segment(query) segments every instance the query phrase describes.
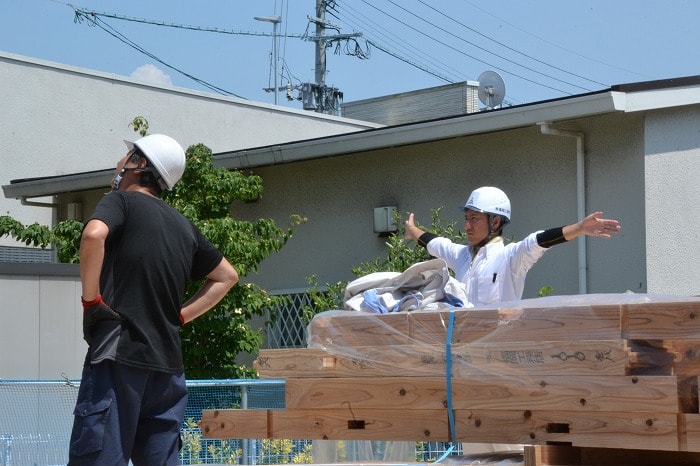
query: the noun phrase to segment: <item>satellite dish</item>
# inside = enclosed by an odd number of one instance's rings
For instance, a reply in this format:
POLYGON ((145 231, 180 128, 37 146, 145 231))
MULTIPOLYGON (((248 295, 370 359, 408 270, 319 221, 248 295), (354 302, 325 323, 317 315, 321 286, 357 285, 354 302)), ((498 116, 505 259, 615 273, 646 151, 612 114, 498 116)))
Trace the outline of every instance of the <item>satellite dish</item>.
POLYGON ((484 71, 479 77, 478 96, 480 101, 489 109, 499 106, 502 102, 505 96, 505 85, 501 76, 497 73, 493 71, 484 71))

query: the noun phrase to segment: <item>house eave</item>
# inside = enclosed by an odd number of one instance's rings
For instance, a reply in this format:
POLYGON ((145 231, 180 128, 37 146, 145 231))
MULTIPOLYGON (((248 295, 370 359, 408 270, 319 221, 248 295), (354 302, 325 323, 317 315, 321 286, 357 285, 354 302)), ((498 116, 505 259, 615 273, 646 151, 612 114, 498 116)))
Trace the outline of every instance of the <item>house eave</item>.
POLYGON ((6 198, 23 199, 33 197, 42 197, 51 196, 64 193, 96 189, 104 187, 107 190, 114 174, 114 168, 103 170, 65 175, 30 179, 12 180, 11 184, 2 186, 3 191, 6 198))
MULTIPOLYGON (((617 85, 605 90, 569 97, 464 115, 408 124, 375 128, 344 134, 215 154, 213 163, 215 167, 230 169, 241 169, 265 166, 415 144, 525 127, 545 122, 552 123, 616 112, 635 112, 700 104, 700 75, 682 78, 617 85)), ((50 196, 70 192, 108 188, 113 172, 111 168, 91 172, 30 179, 12 180, 10 184, 2 186, 5 197, 21 199, 50 196)))
POLYGON ((421 143, 530 126, 542 121, 558 121, 624 110, 624 94, 617 92, 606 92, 585 95, 580 97, 544 102, 525 106, 511 107, 461 116, 369 130, 306 141, 302 141, 222 153, 217 154, 214 161, 215 166, 230 169, 242 169, 339 155, 421 143))

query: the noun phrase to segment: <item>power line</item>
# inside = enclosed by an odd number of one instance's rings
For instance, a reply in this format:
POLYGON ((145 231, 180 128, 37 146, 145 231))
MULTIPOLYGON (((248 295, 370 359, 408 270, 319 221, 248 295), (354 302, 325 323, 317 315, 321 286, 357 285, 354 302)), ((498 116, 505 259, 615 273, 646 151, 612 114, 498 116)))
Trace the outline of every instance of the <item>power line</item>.
POLYGON ((99 18, 100 14, 83 10, 78 8, 74 8, 75 14, 74 22, 81 23, 83 19, 87 20, 89 25, 96 26, 119 40, 152 59, 194 81, 220 94, 229 95, 244 99, 245 98, 234 93, 223 89, 187 73, 165 62, 161 59, 146 50, 117 31, 99 18))
MULTIPOLYGON (((421 55, 428 58, 421 58, 424 64, 429 62, 430 66, 423 64, 419 64, 419 59, 407 58, 398 52, 392 51, 385 45, 379 46, 379 41, 370 39, 371 44, 394 57, 410 65, 434 75, 438 75, 439 79, 452 83, 466 79, 461 72, 440 61, 433 58, 433 57, 408 43, 406 43, 389 31, 382 32, 383 27, 374 21, 343 2, 341 9, 337 10, 339 14, 342 13, 343 19, 336 15, 333 15, 340 20, 351 25, 354 24, 346 18, 351 17, 360 23, 360 28, 366 31, 375 31, 377 38, 383 41, 395 42, 395 39, 389 36, 396 37, 396 44, 392 46, 395 48, 404 49, 404 53, 421 55), (449 69, 454 74, 458 76, 456 79, 447 77, 449 69), (442 71, 435 71, 430 69, 437 64, 439 68, 442 67, 442 71)), ((340 4, 336 0, 335 4, 340 4)), ((365 32, 365 38, 368 36, 365 32)))
MULTIPOLYGON (((112 13, 91 11, 70 6, 75 10, 77 23, 86 18, 90 24, 98 27, 138 51, 169 68, 216 92, 243 98, 234 93, 215 86, 191 75, 167 63, 112 28, 98 17, 102 17, 145 24, 210 33, 271 37, 275 34, 187 25, 125 16, 112 13)), ((365 38, 366 43, 399 60, 448 83, 455 83, 455 79, 448 76, 447 68, 461 74, 460 72, 437 60, 438 67, 443 71, 436 71, 433 67, 436 61, 429 55, 392 34, 385 28, 380 25, 378 35, 390 37, 380 31, 384 30, 415 51, 407 54, 398 52, 380 41, 375 39, 365 38), (419 55, 429 56, 427 61, 419 55), (415 58, 409 56, 417 53, 415 58)), ((362 0, 368 6, 408 28, 440 44, 465 56, 528 82, 566 94, 572 95, 568 92, 533 80, 489 63, 465 52, 409 24, 366 1, 362 0)), ((513 64, 554 80, 587 91, 591 90, 562 80, 533 69, 490 51, 458 36, 446 29, 410 11, 392 0, 386 0, 397 8, 437 29, 470 45, 513 64)), ((514 52, 568 74, 599 84, 603 84, 553 66, 522 53, 485 35, 454 19, 423 1, 417 0, 423 5, 462 26, 514 52)), ((349 36, 358 36, 362 34, 352 34, 342 40, 346 40, 344 53, 362 58, 369 58, 369 48, 362 50, 357 40, 349 36)), ((285 48, 287 38, 300 38, 306 40, 317 40, 309 37, 308 29, 304 34, 290 34, 285 32, 276 36, 285 38, 285 48)), ((329 8, 336 11, 336 6, 339 2, 335 0, 329 3, 329 8)), ((281 74, 289 73, 291 78, 296 80, 285 65, 281 74)), ((341 51, 339 39, 336 44, 336 53, 341 51)), ((285 4, 283 0, 280 9, 284 9, 285 4)), ((285 16, 288 16, 288 4, 285 16)), ((352 10, 351 6, 345 9, 352 10)))
POLYGON ((477 58, 444 42, 439 40, 424 32, 414 27, 386 12, 371 4, 365 0, 361 0, 366 4, 372 8, 389 17, 395 21, 424 36, 450 49, 481 63, 485 64, 490 67, 494 68, 523 80, 564 94, 571 95, 571 93, 530 79, 477 58))
MULTIPOLYGON (((93 10, 87 10, 82 8, 72 7, 75 11, 87 16, 100 16, 120 20, 172 28, 214 33, 233 35, 242 35, 268 37, 272 37, 273 33, 244 31, 187 25, 166 22, 132 17, 103 12, 97 12, 93 10)), ((303 34, 285 34, 277 34, 278 37, 303 38, 303 34)))
MULTIPOLYGON (((567 74, 604 87, 608 87, 608 85, 568 71, 545 62, 515 49, 484 34, 474 29, 446 14, 422 0, 418 0, 418 2, 429 8, 448 19, 469 30, 509 50, 532 60, 549 67, 567 74)), ((585 88, 580 88, 585 90, 585 88)))
MULTIPOLYGON (((503 19, 483 9, 469 1, 465 0, 466 3, 501 22, 502 22, 540 41, 564 51, 580 57, 590 61, 596 63, 615 69, 649 79, 653 79, 653 77, 636 72, 600 61, 564 47, 556 43, 552 42, 526 30, 503 19)), ((604 86, 608 87, 609 85, 605 84, 604 86)))
MULTIPOLYGON (((592 90, 563 80, 526 66, 478 45, 463 38, 429 21, 421 16, 414 13, 399 5, 392 0, 387 0, 387 1, 400 9, 426 23, 451 36, 476 48, 503 60, 527 70, 567 85, 575 87, 585 91, 590 91, 592 90)), ((501 68, 497 68, 509 74, 525 79, 524 77, 520 76, 501 68)), ((530 80, 529 81, 545 87, 550 87, 540 83, 530 80)), ((434 40, 438 40, 437 39, 430 37, 434 40)))
MULTIPOLYGON (((88 19, 93 25, 97 25, 110 34, 133 48, 175 71, 216 92, 231 95, 242 98, 234 93, 217 87, 166 63, 112 28, 102 21, 97 22, 99 16, 120 20, 173 28, 222 34, 270 37, 274 34, 265 33, 186 25, 127 16, 72 7, 76 11, 76 16, 88 19)), ((448 83, 456 82, 449 77, 395 51, 375 40, 365 39, 368 44, 401 61, 434 76, 439 79, 448 83)), ((454 48, 412 27, 383 11, 373 6, 368 4, 382 13, 412 29, 434 40, 475 60, 480 60, 454 48)), ((355 51, 346 48, 346 53, 361 57, 368 57, 368 52, 358 51, 359 44, 355 40, 355 51)), ((278 37, 309 39, 308 29, 304 34, 278 34, 278 37)), ((495 68, 534 83, 542 85, 495 66, 489 65, 495 68)), ((545 86, 560 92, 565 92, 556 88, 545 86)))
POLYGON ((280 37, 284 37, 283 44, 283 48, 281 56, 282 64, 282 77, 284 77, 284 71, 286 68, 288 76, 288 80, 296 79, 299 83, 302 81, 294 77, 293 73, 291 73, 287 65, 286 60, 286 50, 288 34, 287 28, 289 16, 289 1, 283 1, 280 10, 284 9, 284 28, 285 28, 284 32, 280 37))
POLYGON ((426 68, 421 65, 414 62, 393 52, 386 48, 368 39, 365 39, 369 44, 378 49, 408 64, 417 68, 449 83, 455 82, 450 79, 438 74, 435 72, 426 68))

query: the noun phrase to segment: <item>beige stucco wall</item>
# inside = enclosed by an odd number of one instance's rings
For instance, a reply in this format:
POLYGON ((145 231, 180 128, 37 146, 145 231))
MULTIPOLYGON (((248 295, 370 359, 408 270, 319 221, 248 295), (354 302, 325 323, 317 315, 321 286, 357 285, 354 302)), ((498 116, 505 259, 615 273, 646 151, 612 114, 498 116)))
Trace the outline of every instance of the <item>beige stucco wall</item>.
MULTIPOLYGON (((259 275, 251 278, 270 290, 307 287, 306 278, 316 274, 322 284, 351 279, 351 267, 386 254, 384 240, 373 233, 373 208, 393 204, 401 211, 413 211, 423 224, 430 222, 431 209, 443 206, 443 216, 462 225, 463 214, 460 210, 471 190, 482 185, 495 185, 504 189, 512 200, 513 220, 505 235, 517 240, 538 229, 558 226, 576 221, 576 147, 574 139, 542 135, 538 126, 527 128, 311 161, 259 168, 253 171, 263 177, 266 193, 258 203, 233 205, 233 214, 242 218, 271 217, 284 225, 292 212, 306 217, 309 222, 296 228, 294 236, 281 252, 262 263, 259 275)), ((622 222, 624 232, 612 240, 587 239, 588 292, 646 292, 645 258, 643 118, 641 114, 617 114, 554 125, 559 128, 585 132, 587 211, 600 210, 622 222)), ((544 256, 529 274, 524 297, 535 297, 541 286, 552 286, 557 294, 578 294, 577 247, 573 243, 555 247, 544 256)))
POLYGON ((646 235, 649 290, 653 292, 666 292, 674 294, 700 295, 700 246, 700 235, 698 228, 700 221, 700 107, 691 107, 673 111, 661 111, 648 114, 646 122, 647 130, 645 134, 645 195, 646 235))
MULTIPOLYGON (((149 133, 161 132, 173 136, 185 147, 195 143, 204 143, 216 152, 241 149, 354 131, 376 125, 319 114, 173 87, 156 86, 125 77, 81 69, 0 52, 0 100, 3 112, 0 122, 0 162, 0 186, 10 184, 10 180, 70 174, 113 167, 126 150, 121 140, 139 137, 128 124, 137 116, 145 116, 150 124, 149 133)), ((52 209, 22 206, 20 201, 0 196, 0 215, 9 215, 26 224, 33 223, 50 224, 54 221, 52 209)), ((6 238, 0 238, 0 245, 18 245, 6 238)), ((53 199, 37 199, 48 203, 53 199)))

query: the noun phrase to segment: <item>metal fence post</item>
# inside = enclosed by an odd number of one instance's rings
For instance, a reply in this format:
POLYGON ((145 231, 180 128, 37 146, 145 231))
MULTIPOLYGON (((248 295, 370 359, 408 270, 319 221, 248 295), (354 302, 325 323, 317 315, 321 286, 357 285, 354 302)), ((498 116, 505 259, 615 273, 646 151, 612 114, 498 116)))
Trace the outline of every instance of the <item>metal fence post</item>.
MULTIPOLYGON (((244 465, 251 464, 255 464, 250 461, 249 454, 249 440, 243 438, 242 443, 242 456, 244 465)), ((247 388, 248 388, 246 384, 241 384, 241 409, 247 409, 248 405, 248 392, 247 388)))
POLYGON ((4 455, 4 466, 11 466, 12 462, 12 450, 11 448, 13 436, 11 434, 7 435, 0 436, 0 440, 5 440, 4 455))

